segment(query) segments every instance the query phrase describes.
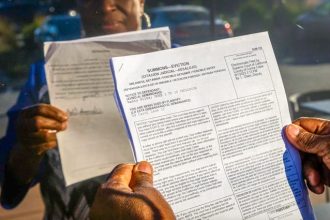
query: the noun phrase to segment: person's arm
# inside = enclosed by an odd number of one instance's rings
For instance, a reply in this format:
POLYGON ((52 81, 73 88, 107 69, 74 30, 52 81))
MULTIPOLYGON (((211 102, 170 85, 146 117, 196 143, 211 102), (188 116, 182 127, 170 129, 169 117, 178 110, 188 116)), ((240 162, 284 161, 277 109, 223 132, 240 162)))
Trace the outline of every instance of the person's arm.
POLYGON ((7 171, 13 175, 19 183, 26 184, 30 182, 37 173, 39 166, 44 154, 47 150, 55 148, 57 145, 56 133, 65 130, 67 126, 67 117, 65 113, 53 106, 45 104, 40 104, 24 109, 20 112, 16 122, 17 141, 16 144, 11 152, 7 165, 7 171))
POLYGON ((5 173, 2 187, 1 200, 3 206, 7 208, 13 208, 21 201, 30 187, 34 183, 33 181, 39 170, 42 159, 46 151, 57 146, 56 133, 65 129, 67 125, 66 119, 66 114, 52 106, 44 104, 38 104, 38 105, 22 110, 16 120, 16 132, 17 140, 10 152, 5 168, 5 173))
POLYGON ((112 172, 107 182, 98 189, 93 205, 90 212, 90 216, 91 220, 104 220, 108 219, 125 220, 129 220, 133 219, 138 220, 174 220, 175 216, 169 204, 165 200, 158 190, 153 187, 153 175, 152 166, 147 162, 143 161, 135 165, 133 164, 123 164, 116 167, 112 172))
MULTIPOLYGON (((32 68, 29 78, 26 84, 23 88, 15 105, 9 110, 8 114, 9 120, 6 135, 0 141, 0 171, 1 193, 1 205, 8 209, 16 207, 24 197, 30 187, 38 181, 36 176, 40 169, 40 164, 45 151, 56 146, 56 139, 54 133, 50 134, 46 128, 54 130, 60 130, 58 125, 45 126, 50 122, 49 115, 53 108, 52 106, 44 104, 43 105, 37 104, 39 102, 40 74, 43 73, 32 68)), ((61 125, 61 128, 65 128, 67 125, 61 125)), ((57 115, 64 113, 56 113, 57 117, 62 117, 57 115)))
POLYGON ((313 192, 319 194, 323 193, 324 189, 324 185, 330 186, 330 121, 328 120, 316 118, 301 118, 286 127, 286 135, 291 144, 293 144, 301 153, 302 160, 303 166, 303 173, 307 182, 308 188, 313 192))
POLYGON ((12 175, 7 171, 7 167, 9 156, 17 142, 16 126, 15 122, 17 118, 19 113, 24 107, 32 105, 37 102, 37 95, 35 89, 35 71, 31 71, 28 79, 26 83, 21 90, 19 95, 14 106, 9 109, 7 113, 8 119, 8 123, 5 136, 0 139, 0 172, 1 194, 1 204, 3 208, 9 209, 15 207, 22 199, 25 195, 29 188, 29 185, 23 185, 18 183, 12 175))

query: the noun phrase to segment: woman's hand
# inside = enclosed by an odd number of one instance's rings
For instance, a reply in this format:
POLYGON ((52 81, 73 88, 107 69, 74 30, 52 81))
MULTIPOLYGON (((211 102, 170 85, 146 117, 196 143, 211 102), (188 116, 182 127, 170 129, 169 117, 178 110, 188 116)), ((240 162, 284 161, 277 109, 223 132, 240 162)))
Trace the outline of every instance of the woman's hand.
POLYGON ((44 104, 40 104, 22 110, 19 115, 16 124, 18 138, 18 142, 28 151, 37 155, 42 155, 48 150, 53 148, 57 146, 56 133, 65 130, 67 127, 67 123, 68 117, 66 113, 55 107, 50 105, 44 104))
POLYGON ((55 148, 57 145, 56 133, 65 130, 67 126, 67 121, 68 117, 66 113, 53 106, 45 104, 40 104, 22 110, 19 115, 16 121, 17 139, 17 143, 10 155, 7 167, 7 172, 20 184, 28 184, 36 174, 42 157, 47 150, 55 148))

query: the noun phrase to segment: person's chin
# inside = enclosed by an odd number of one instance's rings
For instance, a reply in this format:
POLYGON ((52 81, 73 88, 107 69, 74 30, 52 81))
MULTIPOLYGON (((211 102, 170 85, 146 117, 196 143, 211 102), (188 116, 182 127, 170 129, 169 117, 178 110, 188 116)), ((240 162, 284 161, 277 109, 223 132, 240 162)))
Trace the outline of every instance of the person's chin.
POLYGON ((108 24, 110 25, 106 24, 108 25, 104 25, 103 24, 102 29, 105 34, 113 34, 118 33, 127 32, 127 30, 123 25, 117 24, 108 24))

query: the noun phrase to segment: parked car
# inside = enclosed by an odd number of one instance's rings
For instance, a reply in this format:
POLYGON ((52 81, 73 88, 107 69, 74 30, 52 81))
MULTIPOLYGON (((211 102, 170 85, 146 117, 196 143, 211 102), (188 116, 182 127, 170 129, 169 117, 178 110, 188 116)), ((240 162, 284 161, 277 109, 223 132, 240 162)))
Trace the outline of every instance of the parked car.
POLYGON ((219 18, 215 18, 215 27, 214 36, 213 36, 210 25, 210 12, 206 8, 199 6, 179 5, 174 6, 165 6, 154 8, 149 11, 152 27, 158 27, 169 26, 171 33, 173 41, 174 42, 182 45, 186 45, 204 42, 216 39, 228 38, 233 36, 233 32, 229 23, 224 21, 219 18))
POLYGON ((80 38, 82 35, 83 30, 80 17, 79 15, 52 15, 47 17, 41 26, 35 30, 34 34, 36 42, 54 41, 71 40, 80 38))
POLYGON ((295 52, 295 56, 296 62, 301 63, 322 63, 330 61, 330 56, 329 52, 330 48, 330 1, 325 1, 313 9, 298 16, 296 20, 295 37, 295 44, 293 47, 295 52))
POLYGON ((330 40, 330 2, 328 1, 321 4, 312 10, 302 14, 302 15, 298 16, 296 23, 298 27, 297 30, 297 38, 301 40, 330 40))

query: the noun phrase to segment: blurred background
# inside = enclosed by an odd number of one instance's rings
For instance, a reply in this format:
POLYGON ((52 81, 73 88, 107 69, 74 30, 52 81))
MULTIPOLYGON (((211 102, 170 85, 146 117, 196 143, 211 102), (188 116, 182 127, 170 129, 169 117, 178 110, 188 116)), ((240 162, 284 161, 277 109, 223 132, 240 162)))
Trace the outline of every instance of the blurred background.
MULTIPOLYGON (((310 107, 314 102, 327 101, 330 110, 330 1, 322 0, 160 0, 154 1, 146 0, 147 12, 150 16, 153 27, 170 26, 173 42, 183 45, 188 45, 208 41, 264 31, 268 30, 279 65, 290 106, 293 119, 303 115, 325 117, 330 118, 330 111, 310 107)), ((42 43, 46 41, 52 41, 76 39, 84 35, 79 16, 76 11, 75 0, 0 0, 0 137, 4 135, 6 126, 6 110, 14 103, 20 88, 26 80, 30 64, 43 57, 42 48, 42 43)), ((0 208, 0 219, 42 219, 43 206, 36 186, 21 205, 13 211, 5 211, 0 208)), ((316 208, 328 201, 328 194, 318 197, 313 197, 313 204, 316 208)))

